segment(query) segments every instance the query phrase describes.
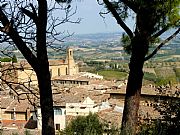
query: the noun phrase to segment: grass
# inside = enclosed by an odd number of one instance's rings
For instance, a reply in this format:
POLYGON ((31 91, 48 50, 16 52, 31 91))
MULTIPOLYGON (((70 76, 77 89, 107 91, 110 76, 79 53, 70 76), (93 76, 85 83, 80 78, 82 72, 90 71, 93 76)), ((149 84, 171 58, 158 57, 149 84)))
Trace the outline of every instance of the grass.
POLYGON ((99 73, 98 74, 103 76, 105 78, 103 79, 110 80, 125 80, 123 79, 127 78, 128 73, 127 75, 127 73, 114 70, 102 70, 97 72, 99 73))
POLYGON ((157 77, 162 77, 166 78, 167 77, 172 77, 176 78, 176 75, 173 69, 174 68, 155 68, 155 70, 157 77))
POLYGON ((178 82, 180 82, 180 68, 175 68, 174 71, 176 75, 178 82))
POLYGON ((177 82, 177 78, 176 74, 173 69, 174 68, 155 68, 155 71, 160 83, 160 85, 162 81, 167 83, 170 82, 172 84, 176 84, 177 82))

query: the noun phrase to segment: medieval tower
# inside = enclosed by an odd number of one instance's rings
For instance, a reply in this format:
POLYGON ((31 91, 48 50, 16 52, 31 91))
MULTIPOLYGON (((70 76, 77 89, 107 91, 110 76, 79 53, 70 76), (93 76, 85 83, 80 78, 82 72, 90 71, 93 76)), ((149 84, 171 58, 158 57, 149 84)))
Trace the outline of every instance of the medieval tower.
POLYGON ((69 75, 73 75, 78 73, 78 67, 75 63, 73 56, 73 49, 72 48, 68 48, 67 51, 66 62, 68 66, 67 70, 67 74, 69 75))

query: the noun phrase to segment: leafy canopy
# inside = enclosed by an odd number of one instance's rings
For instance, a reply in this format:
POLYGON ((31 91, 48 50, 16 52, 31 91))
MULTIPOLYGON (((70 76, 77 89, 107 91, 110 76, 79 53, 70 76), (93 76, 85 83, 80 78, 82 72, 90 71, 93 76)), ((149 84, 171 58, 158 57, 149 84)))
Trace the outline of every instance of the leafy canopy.
MULTIPOLYGON (((111 2, 116 10, 119 16, 122 20, 126 20, 129 16, 134 17, 131 19, 135 19, 135 26, 136 24, 135 30, 133 34, 141 33, 142 34, 147 36, 148 42, 152 45, 153 45, 160 42, 160 40, 159 36, 166 31, 171 28, 179 27, 180 25, 180 7, 179 9, 180 1, 178 0, 164 0, 158 1, 160 0, 155 1, 143 0, 131 0, 123 1, 125 0, 121 0, 119 1, 115 1, 111 2)), ((121 41, 123 45, 125 51, 129 54, 131 54, 132 47, 131 44, 131 39, 134 37, 129 36, 128 32, 127 34, 123 33, 122 36, 121 41)))
POLYGON ((73 134, 80 135, 102 135, 103 133, 103 125, 99 120, 97 114, 93 114, 91 113, 87 116, 78 116, 68 124, 66 128, 62 133, 62 134, 75 135, 73 134))

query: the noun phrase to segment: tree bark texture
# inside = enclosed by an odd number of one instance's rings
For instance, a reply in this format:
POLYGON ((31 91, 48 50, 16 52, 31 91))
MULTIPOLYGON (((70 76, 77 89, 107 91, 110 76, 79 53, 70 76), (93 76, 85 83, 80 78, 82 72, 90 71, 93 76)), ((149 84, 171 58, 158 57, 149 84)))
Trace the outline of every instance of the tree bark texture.
POLYGON ((140 99, 141 95, 141 91, 143 76, 143 70, 142 72, 144 62, 144 58, 147 51, 148 43, 144 37, 139 35, 135 35, 135 36, 131 41, 132 49, 132 53, 129 66, 130 70, 129 76, 128 78, 128 82, 126 90, 126 94, 124 108, 122 124, 121 135, 134 135, 136 134, 136 130, 138 119, 138 114, 140 99))
POLYGON ((55 134, 54 125, 54 118, 53 103, 53 99, 51 85, 51 79, 49 69, 49 65, 47 53, 46 40, 46 36, 47 18, 47 1, 43 0, 38 0, 38 6, 39 4, 38 13, 37 34, 37 45, 36 43, 37 51, 37 56, 39 69, 36 73, 37 75, 40 93, 40 103, 42 118, 42 135, 53 135, 55 134))
POLYGON ((37 0, 38 2, 38 13, 36 25, 37 27, 36 39, 37 37, 36 46, 37 56, 35 56, 32 52, 27 46, 25 42, 23 40, 19 35, 18 31, 16 31, 11 24, 1 8, 0 9, 0 19, 4 27, 7 28, 5 32, 13 41, 17 47, 21 52, 25 58, 32 67, 36 73, 38 81, 40 94, 40 103, 42 118, 42 135, 55 135, 54 124, 54 118, 53 103, 53 99, 51 85, 51 79, 49 71, 49 65, 47 52, 46 41, 46 37, 47 17, 47 1, 45 0, 37 0))

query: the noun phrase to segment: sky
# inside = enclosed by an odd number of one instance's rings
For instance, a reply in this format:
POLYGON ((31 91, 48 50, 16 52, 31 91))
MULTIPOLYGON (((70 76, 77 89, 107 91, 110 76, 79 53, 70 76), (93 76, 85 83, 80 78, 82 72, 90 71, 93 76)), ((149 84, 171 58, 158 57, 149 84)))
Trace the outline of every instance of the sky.
MULTIPOLYGON (((79 2, 80 0, 75 0, 74 2, 73 0, 72 6, 74 9, 77 5, 77 12, 73 17, 74 20, 78 18, 82 18, 81 23, 79 24, 70 24, 70 23, 63 25, 63 29, 66 30, 68 30, 70 32, 75 32, 75 34, 81 34, 98 33, 102 33, 117 32, 121 32, 123 31, 121 27, 118 25, 117 25, 116 21, 110 14, 105 16, 105 17, 104 21, 103 19, 99 14, 100 11, 104 9, 103 6, 98 5, 97 1, 95 0, 82 0, 79 2)), ((127 23, 131 25, 131 22, 129 22, 127 23)))

